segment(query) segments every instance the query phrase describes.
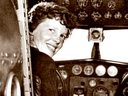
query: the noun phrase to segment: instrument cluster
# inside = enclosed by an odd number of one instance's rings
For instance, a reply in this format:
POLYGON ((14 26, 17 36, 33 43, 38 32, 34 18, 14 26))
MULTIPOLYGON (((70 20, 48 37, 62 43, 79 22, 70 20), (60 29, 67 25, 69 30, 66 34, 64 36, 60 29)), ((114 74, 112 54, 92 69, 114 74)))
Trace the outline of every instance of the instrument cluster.
POLYGON ((97 27, 112 28, 110 29, 117 28, 126 28, 128 25, 128 0, 63 0, 57 1, 55 0, 55 2, 60 4, 61 5, 66 7, 77 16, 77 27, 88 29, 90 27, 97 27))
MULTIPOLYGON (((86 59, 82 60, 76 60, 60 61, 56 61, 56 65, 63 79, 63 82, 65 86, 65 96, 126 96, 126 94, 128 94, 127 90, 128 88, 128 64, 119 62, 104 60, 103 60, 86 59)), ((58 84, 59 86, 62 84, 58 84)))
POLYGON ((104 76, 105 74, 105 73, 109 75, 111 77, 113 77, 117 75, 118 73, 118 68, 115 66, 110 66, 107 68, 103 65, 99 65, 95 68, 91 65, 86 65, 83 69, 81 65, 74 65, 72 68, 72 72, 74 75, 78 75, 82 73, 82 69, 84 73, 84 74, 88 76, 92 75, 94 73, 94 69, 97 76, 104 76))

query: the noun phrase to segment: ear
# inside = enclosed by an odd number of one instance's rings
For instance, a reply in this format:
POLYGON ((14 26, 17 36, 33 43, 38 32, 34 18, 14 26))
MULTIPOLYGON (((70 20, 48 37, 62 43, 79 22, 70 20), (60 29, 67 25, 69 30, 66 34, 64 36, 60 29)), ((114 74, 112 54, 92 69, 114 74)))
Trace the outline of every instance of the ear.
POLYGON ((32 36, 35 34, 33 32, 29 32, 29 35, 32 36))

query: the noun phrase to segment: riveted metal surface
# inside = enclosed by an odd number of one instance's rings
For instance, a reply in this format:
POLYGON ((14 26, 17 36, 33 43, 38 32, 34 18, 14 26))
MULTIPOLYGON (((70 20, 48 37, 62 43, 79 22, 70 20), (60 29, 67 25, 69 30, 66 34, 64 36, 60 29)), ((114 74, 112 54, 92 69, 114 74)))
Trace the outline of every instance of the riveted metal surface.
POLYGON ((18 79, 19 79, 21 83, 22 81, 22 66, 21 62, 18 62, 22 60, 21 54, 22 56, 21 49, 21 35, 19 29, 18 18, 17 20, 16 10, 15 10, 12 2, 10 1, 12 0, 0 0, 0 96, 2 95, 3 96, 4 88, 6 84, 6 80, 10 71, 14 72, 18 77, 18 79))

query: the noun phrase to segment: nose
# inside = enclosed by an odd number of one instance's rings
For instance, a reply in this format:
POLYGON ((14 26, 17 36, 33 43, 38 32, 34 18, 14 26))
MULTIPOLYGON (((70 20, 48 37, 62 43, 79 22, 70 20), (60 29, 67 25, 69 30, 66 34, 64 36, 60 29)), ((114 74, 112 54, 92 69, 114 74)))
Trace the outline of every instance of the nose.
POLYGON ((61 36, 57 35, 53 37, 53 41, 56 42, 57 45, 60 44, 60 37, 61 36))

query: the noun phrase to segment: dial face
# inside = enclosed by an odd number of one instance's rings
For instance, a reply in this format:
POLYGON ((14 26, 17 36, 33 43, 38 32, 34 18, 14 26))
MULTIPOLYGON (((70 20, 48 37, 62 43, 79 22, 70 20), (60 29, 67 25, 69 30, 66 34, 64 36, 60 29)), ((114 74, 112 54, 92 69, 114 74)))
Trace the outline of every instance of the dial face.
POLYGON ((105 75, 106 71, 106 68, 102 65, 100 65, 96 67, 96 74, 99 76, 101 76, 105 75))
POLYGON ((83 21, 87 19, 88 15, 85 11, 81 11, 78 13, 78 17, 80 21, 83 21))
POLYGON ((128 12, 125 16, 125 19, 128 20, 128 12))
POLYGON ((63 78, 64 79, 68 78, 66 77, 68 76, 66 71, 64 70, 60 70, 61 75, 63 78))
POLYGON ((98 21, 102 16, 99 12, 93 12, 91 15, 91 16, 94 21, 98 21))
POLYGON ((90 87, 92 87, 96 86, 96 81, 94 80, 90 80, 89 83, 90 87))
POLYGON ((108 8, 112 10, 114 10, 116 6, 116 3, 112 0, 108 2, 108 8))
POLYGON ((110 66, 107 70, 107 72, 109 76, 113 77, 117 75, 118 71, 117 67, 113 66, 110 66))
POLYGON ((93 96, 109 96, 107 89, 103 87, 97 87, 93 92, 93 96))
POLYGON ((93 66, 89 65, 88 65, 84 67, 84 71, 85 75, 92 75, 94 71, 93 66))
POLYGON ((118 13, 115 13, 114 18, 117 19, 121 19, 122 18, 122 14, 120 12, 116 12, 118 13))
POLYGON ((77 0, 78 4, 80 8, 82 7, 86 7, 88 3, 88 0, 77 0))
POLYGON ((112 14, 110 12, 106 12, 108 13, 105 13, 104 17, 107 19, 111 19, 112 18, 112 14))
POLYGON ((82 71, 82 67, 79 65, 74 65, 72 68, 72 73, 76 75, 79 75, 82 71))
POLYGON ((103 1, 101 0, 91 0, 92 4, 92 5, 94 8, 98 8, 101 7, 103 1))
POLYGON ((128 94, 128 87, 125 87, 123 90, 123 96, 127 96, 128 94))

